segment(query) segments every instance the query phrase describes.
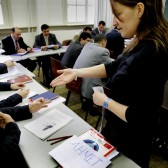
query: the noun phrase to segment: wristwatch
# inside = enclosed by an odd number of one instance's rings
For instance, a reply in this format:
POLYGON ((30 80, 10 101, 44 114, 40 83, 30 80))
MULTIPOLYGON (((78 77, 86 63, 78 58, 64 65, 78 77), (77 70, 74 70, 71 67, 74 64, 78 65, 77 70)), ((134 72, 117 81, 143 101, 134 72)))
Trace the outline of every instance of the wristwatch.
POLYGON ((103 105, 103 108, 108 109, 108 102, 112 100, 111 98, 107 98, 103 103, 102 107, 103 105))

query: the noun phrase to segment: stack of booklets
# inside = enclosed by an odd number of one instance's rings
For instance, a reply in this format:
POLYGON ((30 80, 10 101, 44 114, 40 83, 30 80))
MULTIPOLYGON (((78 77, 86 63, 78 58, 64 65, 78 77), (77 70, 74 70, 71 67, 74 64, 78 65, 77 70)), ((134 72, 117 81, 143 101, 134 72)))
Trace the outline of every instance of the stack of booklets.
POLYGON ((111 159, 119 153, 114 146, 107 142, 103 137, 103 136, 96 131, 92 129, 91 129, 86 132, 78 137, 75 135, 62 143, 62 144, 58 146, 48 153, 63 167, 66 168, 74 167, 86 168, 104 168, 108 166, 111 162, 110 159, 111 159))
POLYGON ((7 80, 7 82, 13 83, 24 82, 22 83, 27 83, 32 81, 32 78, 27 75, 23 74, 24 75, 20 75, 12 79, 7 80))
POLYGON ((58 110, 54 109, 50 111, 38 118, 33 121, 30 122, 24 126, 25 128, 41 139, 44 140, 63 127, 73 120, 74 119, 70 116, 58 110))

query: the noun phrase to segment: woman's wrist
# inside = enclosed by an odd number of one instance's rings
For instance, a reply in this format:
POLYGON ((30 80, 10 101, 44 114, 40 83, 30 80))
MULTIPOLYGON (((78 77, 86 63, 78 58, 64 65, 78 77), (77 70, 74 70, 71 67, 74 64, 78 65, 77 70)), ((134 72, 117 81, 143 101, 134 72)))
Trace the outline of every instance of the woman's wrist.
POLYGON ((77 69, 74 69, 75 75, 74 81, 75 80, 76 81, 78 77, 78 73, 77 69))
POLYGON ((103 108, 108 109, 108 105, 109 101, 113 100, 112 99, 108 97, 107 97, 103 103, 102 106, 103 108))

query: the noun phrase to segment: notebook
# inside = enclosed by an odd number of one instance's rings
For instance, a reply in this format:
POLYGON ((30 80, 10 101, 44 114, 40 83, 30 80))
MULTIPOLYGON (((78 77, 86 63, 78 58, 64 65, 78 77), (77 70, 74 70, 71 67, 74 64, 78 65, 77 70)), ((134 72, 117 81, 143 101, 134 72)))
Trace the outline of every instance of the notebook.
POLYGON ((12 54, 12 56, 23 56, 27 54, 29 52, 27 51, 23 53, 20 53, 12 54))
POLYGON ((14 83, 22 82, 27 83, 32 81, 32 78, 24 74, 25 75, 20 75, 12 79, 7 80, 7 82, 14 83))
POLYGON ((53 109, 40 117, 30 122, 24 126, 25 128, 41 139, 44 140, 57 131, 66 125, 74 119, 70 116, 58 110, 54 109, 53 109))
POLYGON ((59 95, 49 91, 46 91, 46 92, 39 94, 36 95, 32 97, 30 97, 31 100, 35 100, 42 97, 43 98, 47 100, 51 100, 55 99, 59 97, 59 95))

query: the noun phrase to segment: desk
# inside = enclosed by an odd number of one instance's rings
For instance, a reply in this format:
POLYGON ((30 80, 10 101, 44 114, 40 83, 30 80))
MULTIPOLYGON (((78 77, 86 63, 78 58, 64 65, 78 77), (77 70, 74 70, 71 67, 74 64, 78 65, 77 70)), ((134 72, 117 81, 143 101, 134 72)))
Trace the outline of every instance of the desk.
POLYGON ((1 82, 5 82, 9 79, 11 79, 19 75, 25 74, 33 78, 35 77, 35 74, 31 72, 26 68, 19 63, 17 63, 17 66, 13 68, 12 66, 13 71, 12 69, 10 72, 8 68, 8 73, 2 74, 0 76, 0 80, 1 82))
MULTIPOLYGON (((24 125, 37 117, 43 115, 45 112, 42 114, 35 114, 32 119, 18 122, 19 128, 20 128, 22 133, 21 135, 20 146, 23 153, 30 167, 31 168, 39 168, 37 167, 44 168, 53 168, 57 165, 55 161, 48 153, 50 151, 58 145, 60 144, 49 145, 51 144, 45 140, 44 142, 30 132, 23 128, 24 125)), ((57 105, 55 108, 73 117, 75 119, 74 120, 51 136, 50 138, 54 137, 58 137, 66 135, 74 135, 74 134, 78 136, 85 132, 86 131, 92 127, 68 108, 68 107, 61 103, 62 104, 57 105)), ((123 168, 121 167, 128 168, 140 168, 134 162, 122 155, 120 155, 113 159, 112 164, 110 167, 115 168, 123 168)))
MULTIPOLYGON (((42 112, 44 113, 34 113, 32 119, 17 122, 21 131, 21 133, 20 144, 19 144, 24 156, 30 167, 31 168, 55 168, 57 164, 55 160, 48 154, 51 150, 61 143, 50 145, 50 142, 44 141, 40 139, 24 128, 24 125, 44 114, 48 112, 46 111, 42 112)), ((54 137, 58 137, 68 135, 76 135, 78 136, 90 129, 92 127, 66 106, 62 103, 61 103, 51 108, 51 110, 55 108, 72 117, 73 117, 74 120, 64 127, 62 128, 53 135, 49 137, 51 138, 54 137)), ((140 168, 134 162, 122 155, 118 156, 112 160, 112 164, 108 167, 111 168, 140 168)), ((26 83, 26 87, 32 89, 30 90, 35 91, 39 93, 46 91, 46 89, 44 88, 34 80, 30 83, 26 83)), ((1 94, 7 94, 7 92, 1 92, 1 94)))
POLYGON ((52 55, 56 54, 65 53, 66 49, 67 48, 63 47, 62 48, 55 50, 40 51, 38 52, 29 53, 25 55, 21 56, 15 56, 9 55, 7 56, 11 56, 14 60, 15 61, 26 60, 24 59, 38 57, 43 56, 52 55))
MULTIPOLYGON (((54 148, 62 142, 50 146, 50 142, 44 141, 40 139, 24 128, 24 125, 44 114, 48 112, 46 111, 42 113, 37 113, 33 114, 33 118, 31 119, 17 122, 21 131, 20 147, 30 167, 31 168, 53 168, 57 165, 55 161, 48 153, 54 148)), ((64 127, 62 128, 49 138, 64 136, 67 135, 75 135, 79 136, 80 135, 91 128, 93 128, 91 126, 82 119, 75 113, 62 103, 61 103, 50 109, 51 110, 55 108, 70 116, 72 116, 74 120, 64 127)), ((123 168, 121 167, 128 168, 140 168, 134 162, 122 155, 120 155, 113 159, 112 164, 110 167, 115 168, 123 168)), ((32 90, 40 93, 46 91, 46 89, 44 88, 35 81, 33 83, 29 83, 28 82, 27 87, 31 88, 32 90)))

